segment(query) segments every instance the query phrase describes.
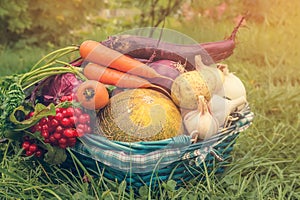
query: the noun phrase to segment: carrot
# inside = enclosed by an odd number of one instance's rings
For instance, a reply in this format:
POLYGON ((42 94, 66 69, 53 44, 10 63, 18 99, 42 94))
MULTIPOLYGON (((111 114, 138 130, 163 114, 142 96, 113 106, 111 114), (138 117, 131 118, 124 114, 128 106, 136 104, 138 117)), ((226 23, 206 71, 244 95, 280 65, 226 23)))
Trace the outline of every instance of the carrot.
POLYGON ((158 74, 156 71, 145 64, 139 61, 125 55, 115 50, 109 48, 103 45, 96 41, 88 40, 80 44, 79 50, 81 57, 86 60, 100 65, 107 66, 120 71, 147 78, 153 78, 162 77, 162 75, 158 74))
POLYGON ((164 89, 156 85, 152 84, 147 80, 141 77, 130 74, 113 69, 106 67, 93 63, 89 63, 83 68, 83 73, 87 78, 91 80, 95 80, 105 84, 114 85, 121 88, 153 88, 157 89, 161 91, 169 97, 169 93, 164 89))
POLYGON ((148 87, 152 85, 150 82, 143 78, 133 75, 129 74, 119 71, 93 63, 88 63, 84 68, 83 73, 87 78, 91 80, 95 80, 105 84, 114 85, 118 87, 125 88, 131 88, 148 87))
POLYGON ((88 80, 82 83, 81 83, 76 92, 76 96, 81 105, 87 109, 92 110, 96 110, 100 109, 104 107, 108 104, 109 100, 109 95, 105 85, 97 81, 92 80, 88 80))

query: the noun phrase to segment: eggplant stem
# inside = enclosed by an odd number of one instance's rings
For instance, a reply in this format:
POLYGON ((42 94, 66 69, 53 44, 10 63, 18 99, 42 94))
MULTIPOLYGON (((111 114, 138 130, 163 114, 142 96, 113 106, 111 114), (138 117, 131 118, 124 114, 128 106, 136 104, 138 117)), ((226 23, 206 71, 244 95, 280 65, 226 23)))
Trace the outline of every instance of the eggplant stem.
POLYGON ((233 40, 234 41, 235 40, 238 29, 241 27, 243 20, 244 22, 245 17, 243 16, 240 20, 239 22, 232 32, 228 39, 229 40, 233 40))

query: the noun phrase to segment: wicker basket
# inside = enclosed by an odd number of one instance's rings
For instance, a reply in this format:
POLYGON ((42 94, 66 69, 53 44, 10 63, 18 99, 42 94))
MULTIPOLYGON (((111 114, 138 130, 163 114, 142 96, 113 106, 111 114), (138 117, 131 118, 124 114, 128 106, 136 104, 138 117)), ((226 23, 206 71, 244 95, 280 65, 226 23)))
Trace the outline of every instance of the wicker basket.
MULTIPOLYGON (((205 169, 209 173, 214 170, 216 174, 222 173, 225 167, 224 164, 230 162, 230 154, 233 149, 236 140, 240 132, 248 128, 252 121, 254 116, 247 105, 244 110, 238 113, 233 113, 227 127, 219 130, 218 134, 204 141, 192 144, 190 136, 183 135, 160 141, 141 142, 131 143, 111 141, 102 136, 93 134, 87 135, 81 138, 81 142, 76 145, 71 151, 87 170, 92 174, 97 175, 101 174, 108 179, 115 181, 121 182, 125 179, 128 188, 138 189, 140 187, 145 185, 153 187, 170 179, 175 180, 179 186, 192 179, 196 178, 201 179, 205 178, 205 169)), ((72 167, 74 163, 70 155, 64 166, 72 167)))

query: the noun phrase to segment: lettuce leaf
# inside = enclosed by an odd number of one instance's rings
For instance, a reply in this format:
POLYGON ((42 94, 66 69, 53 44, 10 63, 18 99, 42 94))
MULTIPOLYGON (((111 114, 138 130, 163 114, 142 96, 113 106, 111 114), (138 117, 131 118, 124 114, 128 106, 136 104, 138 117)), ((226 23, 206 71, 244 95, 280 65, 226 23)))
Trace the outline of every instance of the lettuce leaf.
POLYGON ((47 150, 48 150, 44 157, 44 161, 50 164, 56 165, 59 164, 63 163, 66 160, 67 156, 65 149, 64 149, 57 147, 49 145, 47 145, 47 150))
POLYGON ((44 105, 40 103, 37 103, 34 108, 34 114, 31 118, 23 120, 19 120, 17 116, 23 113, 22 114, 26 116, 30 111, 31 110, 23 106, 20 106, 15 109, 14 110, 11 114, 9 118, 12 123, 14 124, 14 128, 13 131, 21 131, 29 128, 34 125, 41 119, 44 117, 51 116, 55 116, 56 114, 55 105, 53 104, 52 103, 47 106, 44 105))

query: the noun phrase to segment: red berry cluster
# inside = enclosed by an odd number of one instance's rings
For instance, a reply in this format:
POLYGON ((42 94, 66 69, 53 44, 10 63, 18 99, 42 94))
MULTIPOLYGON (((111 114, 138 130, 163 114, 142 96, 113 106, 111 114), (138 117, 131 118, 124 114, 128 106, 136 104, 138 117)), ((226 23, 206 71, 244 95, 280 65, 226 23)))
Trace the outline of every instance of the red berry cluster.
POLYGON ((75 145, 76 141, 76 138, 91 132, 90 123, 90 116, 81 109, 79 108, 67 107, 69 108, 56 108, 56 116, 50 116, 42 118, 36 125, 31 128, 31 131, 34 132, 39 131, 44 140, 45 143, 49 143, 54 146, 58 146, 61 148, 71 147, 75 145))
MULTIPOLYGON (((56 108, 56 116, 48 116, 41 119, 37 124, 30 128, 30 131, 34 133, 38 131, 42 137, 45 143, 49 143, 53 146, 57 146, 61 148, 71 147, 75 145, 77 140, 77 137, 81 137, 85 134, 91 133, 91 120, 90 115, 80 108, 67 107, 69 108, 56 108)), ((40 157, 43 153, 43 149, 36 144, 38 144, 36 140, 27 138, 24 138, 22 145, 26 152, 26 156, 30 156, 34 154, 36 157, 40 157)), ((64 96, 60 98, 60 102, 71 101, 76 101, 73 94, 68 96, 64 96)), ((30 112, 26 117, 27 119, 33 116, 35 112, 30 112)))
POLYGON ((62 102, 71 101, 75 100, 76 102, 77 98, 76 100, 76 96, 73 92, 72 94, 63 96, 59 99, 61 103, 62 102))
POLYGON ((22 142, 22 147, 25 151, 26 156, 36 155, 34 156, 38 157, 41 157, 43 153, 43 149, 38 146, 34 140, 30 140, 29 138, 25 138, 23 144, 22 142))

